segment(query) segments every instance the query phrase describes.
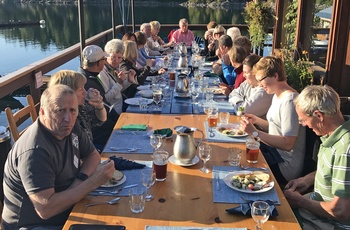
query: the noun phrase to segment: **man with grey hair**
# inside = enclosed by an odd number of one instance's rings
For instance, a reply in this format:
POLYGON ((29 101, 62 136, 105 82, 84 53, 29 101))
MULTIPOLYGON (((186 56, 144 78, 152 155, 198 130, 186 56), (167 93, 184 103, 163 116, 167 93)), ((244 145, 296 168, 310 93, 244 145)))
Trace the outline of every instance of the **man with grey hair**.
POLYGON ((95 127, 92 131, 93 135, 93 142, 100 152, 102 151, 109 137, 113 130, 115 124, 119 117, 119 115, 114 109, 110 109, 111 104, 107 101, 106 96, 106 92, 103 85, 99 75, 103 69, 105 65, 106 60, 109 55, 105 52, 97 45, 89 45, 84 48, 82 54, 82 67, 80 67, 78 72, 82 74, 86 77, 87 81, 84 87, 88 91, 89 87, 98 90, 103 99, 104 104, 107 111, 107 119, 105 123, 99 127, 95 127))
POLYGON ((114 110, 119 114, 123 113, 122 109, 123 105, 123 99, 122 92, 135 82, 135 76, 136 72, 132 69, 129 71, 119 71, 119 65, 122 61, 124 50, 124 46, 123 42, 119 39, 113 39, 106 43, 105 47, 105 51, 109 56, 106 61, 103 69, 98 76, 100 79, 104 88, 106 101, 113 105, 114 110))
POLYGON ((100 164, 101 158, 89 139, 79 126, 75 124, 78 113, 78 100, 73 90, 69 86, 59 84, 46 89, 41 97, 39 117, 25 132, 15 144, 9 154, 5 165, 4 176, 4 209, 2 215, 2 229, 62 229, 74 204, 86 196, 90 192, 111 179, 115 170, 113 161, 100 164))
POLYGON ((159 51, 159 47, 155 47, 151 41, 147 38, 151 37, 151 27, 150 23, 144 23, 140 25, 140 30, 146 37, 147 41, 144 47, 145 51, 146 51, 148 56, 145 56, 146 59, 151 59, 156 57, 154 56, 159 56, 161 55, 159 51))
POLYGON ((350 229, 350 169, 349 165, 350 161, 350 122, 349 118, 342 115, 340 109, 340 100, 338 95, 333 88, 326 86, 308 86, 300 93, 294 101, 300 124, 307 126, 314 131, 317 135, 321 137, 322 144, 320 146, 316 171, 305 176, 291 181, 286 185, 284 194, 292 207, 296 208, 301 217, 303 229, 350 229), (314 187, 313 192, 308 194, 302 195, 313 185, 314 187))
POLYGON ((179 29, 175 31, 172 35, 172 37, 170 42, 177 43, 185 43, 187 47, 188 46, 191 46, 193 41, 195 40, 194 37, 194 35, 192 31, 188 29, 188 22, 186 18, 183 18, 179 20, 179 29))

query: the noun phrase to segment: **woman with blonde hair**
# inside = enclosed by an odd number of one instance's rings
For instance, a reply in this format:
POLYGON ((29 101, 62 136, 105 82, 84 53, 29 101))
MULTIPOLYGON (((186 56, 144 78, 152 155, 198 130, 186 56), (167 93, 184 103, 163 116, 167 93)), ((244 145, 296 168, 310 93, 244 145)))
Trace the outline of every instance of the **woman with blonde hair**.
POLYGON ((107 119, 107 113, 104 107, 102 97, 97 89, 89 89, 92 93, 96 95, 97 100, 92 100, 86 101, 87 93, 84 87, 86 83, 86 77, 79 73, 74 71, 68 70, 61 70, 51 76, 48 84, 48 88, 54 85, 61 84, 66 85, 73 89, 75 93, 78 100, 79 108, 79 113, 76 121, 83 129, 98 150, 102 150, 99 144, 106 144, 94 141, 93 134, 93 129, 102 125, 107 119))
POLYGON ((305 145, 305 128, 300 125, 293 100, 298 96, 298 92, 288 85, 286 75, 285 68, 281 59, 277 57, 268 56, 262 58, 254 67, 255 77, 260 86, 269 94, 273 95, 272 102, 266 116, 267 120, 258 117, 252 114, 245 114, 241 120, 241 127, 243 131, 260 139, 262 141, 260 148, 275 177, 280 184, 284 184, 293 179, 300 177, 304 167, 305 145), (255 128, 260 126, 260 129, 255 128))
POLYGON ((157 21, 152 21, 150 22, 151 30, 151 35, 148 39, 154 46, 155 47, 159 47, 160 49, 169 47, 173 45, 174 43, 172 42, 168 42, 170 43, 166 44, 165 43, 161 37, 159 36, 158 35, 159 32, 161 27, 160 23, 157 21))
POLYGON ((151 71, 152 62, 150 59, 146 59, 146 66, 142 68, 139 69, 136 65, 136 63, 138 56, 137 44, 135 42, 131 41, 125 41, 124 44, 125 50, 123 55, 123 59, 120 64, 120 70, 124 71, 128 71, 132 70, 136 71, 135 80, 133 83, 133 87, 131 86, 127 89, 128 93, 124 95, 128 97, 132 97, 135 95, 136 91, 136 87, 139 85, 143 85, 148 75, 149 76, 153 76, 162 74, 166 71, 162 68, 157 71, 151 71))

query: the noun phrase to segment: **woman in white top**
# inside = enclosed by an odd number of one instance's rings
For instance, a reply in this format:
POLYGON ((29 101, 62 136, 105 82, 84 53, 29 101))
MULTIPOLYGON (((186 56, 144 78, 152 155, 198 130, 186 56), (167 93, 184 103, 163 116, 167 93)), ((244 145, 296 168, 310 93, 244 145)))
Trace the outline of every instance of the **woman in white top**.
POLYGON ((232 91, 229 96, 229 102, 233 105, 235 114, 240 106, 244 108, 244 113, 253 114, 259 117, 264 118, 266 117, 266 114, 271 104, 273 94, 267 94, 265 90, 260 86, 253 73, 253 67, 261 58, 260 56, 255 54, 251 54, 244 59, 243 64, 243 75, 246 80, 237 88, 232 91))
POLYGON ((261 142, 260 149, 269 165, 275 177, 280 184, 286 184, 286 182, 301 176, 302 170, 304 165, 305 147, 305 128, 300 125, 293 101, 299 93, 287 84, 285 70, 282 59, 270 56, 261 58, 254 68, 255 76, 261 87, 263 87, 268 94, 274 94, 270 108, 266 116, 267 120, 262 119, 255 115, 251 114, 245 114, 241 120, 241 128, 247 133, 260 138, 261 142), (258 126, 262 129, 260 130, 254 126, 258 126))
POLYGON ((161 37, 159 36, 158 35, 161 26, 159 22, 157 21, 152 21, 150 22, 151 30, 151 35, 148 39, 154 46, 155 47, 159 47, 157 48, 162 49, 167 48, 173 45, 173 42, 170 42, 166 44, 165 43, 161 37))
POLYGON ((128 88, 135 80, 134 80, 136 72, 133 69, 128 72, 124 71, 119 71, 119 65, 122 60, 124 51, 124 45, 122 41, 118 39, 111 39, 105 46, 105 52, 110 55, 108 56, 103 69, 100 73, 99 76, 105 91, 105 95, 106 101, 110 103, 118 114, 122 114, 123 100, 122 91, 128 88))

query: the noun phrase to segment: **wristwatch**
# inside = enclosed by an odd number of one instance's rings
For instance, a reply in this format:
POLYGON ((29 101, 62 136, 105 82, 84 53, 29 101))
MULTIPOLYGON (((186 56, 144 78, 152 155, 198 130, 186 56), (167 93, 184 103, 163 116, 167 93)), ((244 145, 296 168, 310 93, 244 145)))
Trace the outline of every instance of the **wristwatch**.
POLYGON ((84 173, 80 172, 79 172, 76 177, 78 179, 82 181, 86 181, 84 180, 88 179, 88 175, 84 173))
POLYGON ((259 132, 255 131, 251 134, 256 138, 258 137, 258 133, 259 132))

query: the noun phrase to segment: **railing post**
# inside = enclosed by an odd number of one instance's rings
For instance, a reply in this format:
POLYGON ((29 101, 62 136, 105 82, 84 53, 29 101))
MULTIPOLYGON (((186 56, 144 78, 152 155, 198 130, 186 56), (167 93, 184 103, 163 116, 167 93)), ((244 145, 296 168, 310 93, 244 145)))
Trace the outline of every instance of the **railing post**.
POLYGON ((113 40, 115 37, 116 39, 116 34, 115 23, 114 8, 115 7, 114 4, 114 0, 111 0, 111 9, 112 25, 112 30, 113 28, 112 33, 113 40))
MULTIPOLYGON (((83 50, 85 47, 85 34, 84 17, 83 0, 78 0, 78 10, 79 22, 79 26, 80 44, 80 55, 81 55, 83 50)), ((82 63, 82 60, 81 61, 82 63)))

